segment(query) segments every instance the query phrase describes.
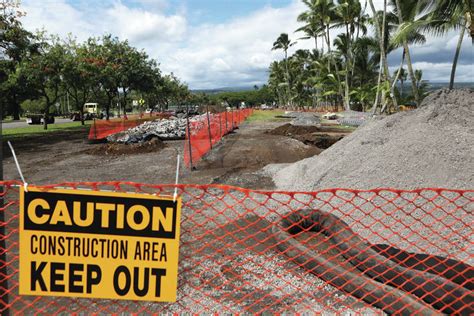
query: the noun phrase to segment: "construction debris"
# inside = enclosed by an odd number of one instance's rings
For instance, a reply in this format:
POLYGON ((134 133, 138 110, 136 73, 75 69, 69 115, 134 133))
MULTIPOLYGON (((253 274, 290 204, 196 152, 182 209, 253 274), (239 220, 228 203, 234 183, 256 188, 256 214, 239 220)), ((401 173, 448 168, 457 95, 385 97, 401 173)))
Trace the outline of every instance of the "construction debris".
POLYGON ((153 138, 158 138, 162 140, 167 140, 184 139, 186 132, 186 118, 182 118, 170 117, 170 119, 160 119, 153 121, 149 121, 125 131, 114 134, 107 137, 107 142, 123 143, 128 144, 148 141, 153 138))

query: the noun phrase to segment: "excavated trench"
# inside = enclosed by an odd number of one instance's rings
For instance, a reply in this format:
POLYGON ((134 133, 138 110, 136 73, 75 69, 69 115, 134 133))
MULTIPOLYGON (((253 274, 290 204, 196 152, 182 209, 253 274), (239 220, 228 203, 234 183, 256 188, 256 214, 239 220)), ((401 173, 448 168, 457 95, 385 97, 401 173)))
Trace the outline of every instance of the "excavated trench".
POLYGON ((306 145, 314 146, 320 149, 326 149, 328 148, 352 132, 352 130, 344 130, 339 127, 335 127, 332 125, 327 125, 321 124, 321 126, 301 126, 293 125, 288 123, 266 132, 269 134, 287 136, 302 142, 306 145))
POLYGON ((458 261, 433 255, 410 253, 385 245, 372 245, 366 243, 350 229, 347 224, 334 215, 317 210, 308 209, 288 214, 272 228, 272 234, 276 240, 278 250, 315 275, 332 285, 390 314, 404 314, 408 315, 419 314, 430 315, 442 313, 472 315, 474 311, 472 304, 474 297, 472 293, 474 286, 473 282, 474 272, 473 267, 458 261))

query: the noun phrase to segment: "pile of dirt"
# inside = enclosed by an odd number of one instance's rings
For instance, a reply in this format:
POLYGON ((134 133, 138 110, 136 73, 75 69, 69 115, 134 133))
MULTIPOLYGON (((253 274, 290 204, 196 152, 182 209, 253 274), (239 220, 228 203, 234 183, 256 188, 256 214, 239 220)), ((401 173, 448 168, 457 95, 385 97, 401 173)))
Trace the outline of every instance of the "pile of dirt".
MULTIPOLYGON (((412 111, 399 113, 380 119, 373 119, 319 155, 302 160, 276 171, 272 177, 278 189, 289 190, 311 190, 334 187, 361 189, 384 187, 391 187, 403 189, 411 189, 423 187, 438 187, 466 189, 474 185, 474 91, 467 89, 457 90, 437 90, 426 98, 419 109, 412 111)), ((273 165, 270 169, 275 172, 276 168, 273 165)))
POLYGON ((316 126, 296 126, 289 123, 276 127, 275 129, 267 131, 266 133, 274 135, 282 135, 286 136, 299 135, 315 132, 321 131, 321 129, 316 126))
POLYGON ((328 125, 322 124, 319 126, 301 126, 293 125, 288 123, 277 127, 274 129, 267 131, 266 133, 274 135, 282 135, 287 136, 300 135, 312 133, 327 133, 344 134, 348 134, 352 132, 352 129, 344 130, 338 127, 333 124, 328 125))
POLYGON ((97 145, 87 151, 88 154, 101 156, 106 155, 114 156, 121 155, 129 155, 145 153, 155 152, 160 150, 166 146, 163 141, 157 138, 152 138, 151 140, 144 142, 127 144, 121 143, 108 143, 97 145))

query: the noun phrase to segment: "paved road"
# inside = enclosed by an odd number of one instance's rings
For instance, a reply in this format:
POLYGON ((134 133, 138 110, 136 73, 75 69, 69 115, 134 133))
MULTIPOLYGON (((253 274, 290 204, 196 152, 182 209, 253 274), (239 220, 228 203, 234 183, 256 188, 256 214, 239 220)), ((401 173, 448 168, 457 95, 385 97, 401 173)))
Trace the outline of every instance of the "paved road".
MULTIPOLYGON (((1 123, 2 125, 2 129, 7 129, 20 128, 30 126, 34 126, 32 125, 28 125, 25 120, 21 120, 23 121, 18 121, 6 123, 1 123)), ((73 121, 69 119, 59 118, 55 118, 55 124, 60 124, 69 123, 73 121)))

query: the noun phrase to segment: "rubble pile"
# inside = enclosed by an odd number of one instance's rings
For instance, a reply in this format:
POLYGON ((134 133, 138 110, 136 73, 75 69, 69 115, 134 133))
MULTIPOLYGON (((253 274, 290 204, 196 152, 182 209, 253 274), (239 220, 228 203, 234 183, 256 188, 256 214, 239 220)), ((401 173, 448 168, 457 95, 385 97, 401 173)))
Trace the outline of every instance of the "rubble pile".
MULTIPOLYGON (((172 116, 167 119, 159 119, 152 121, 147 121, 142 124, 124 131, 106 137, 108 142, 117 143, 129 144, 145 142, 153 138, 158 138, 161 140, 170 140, 185 139, 187 122, 185 114, 177 117, 172 116)), ((190 116, 189 121, 194 123, 193 127, 195 128, 197 124, 204 124, 205 115, 190 116)))
POLYGON ((111 135, 107 137, 107 142, 123 143, 127 144, 147 141, 153 138, 158 138, 162 140, 184 139, 186 132, 186 118, 175 118, 173 117, 169 119, 160 119, 153 121, 148 121, 135 127, 122 132, 111 135))

